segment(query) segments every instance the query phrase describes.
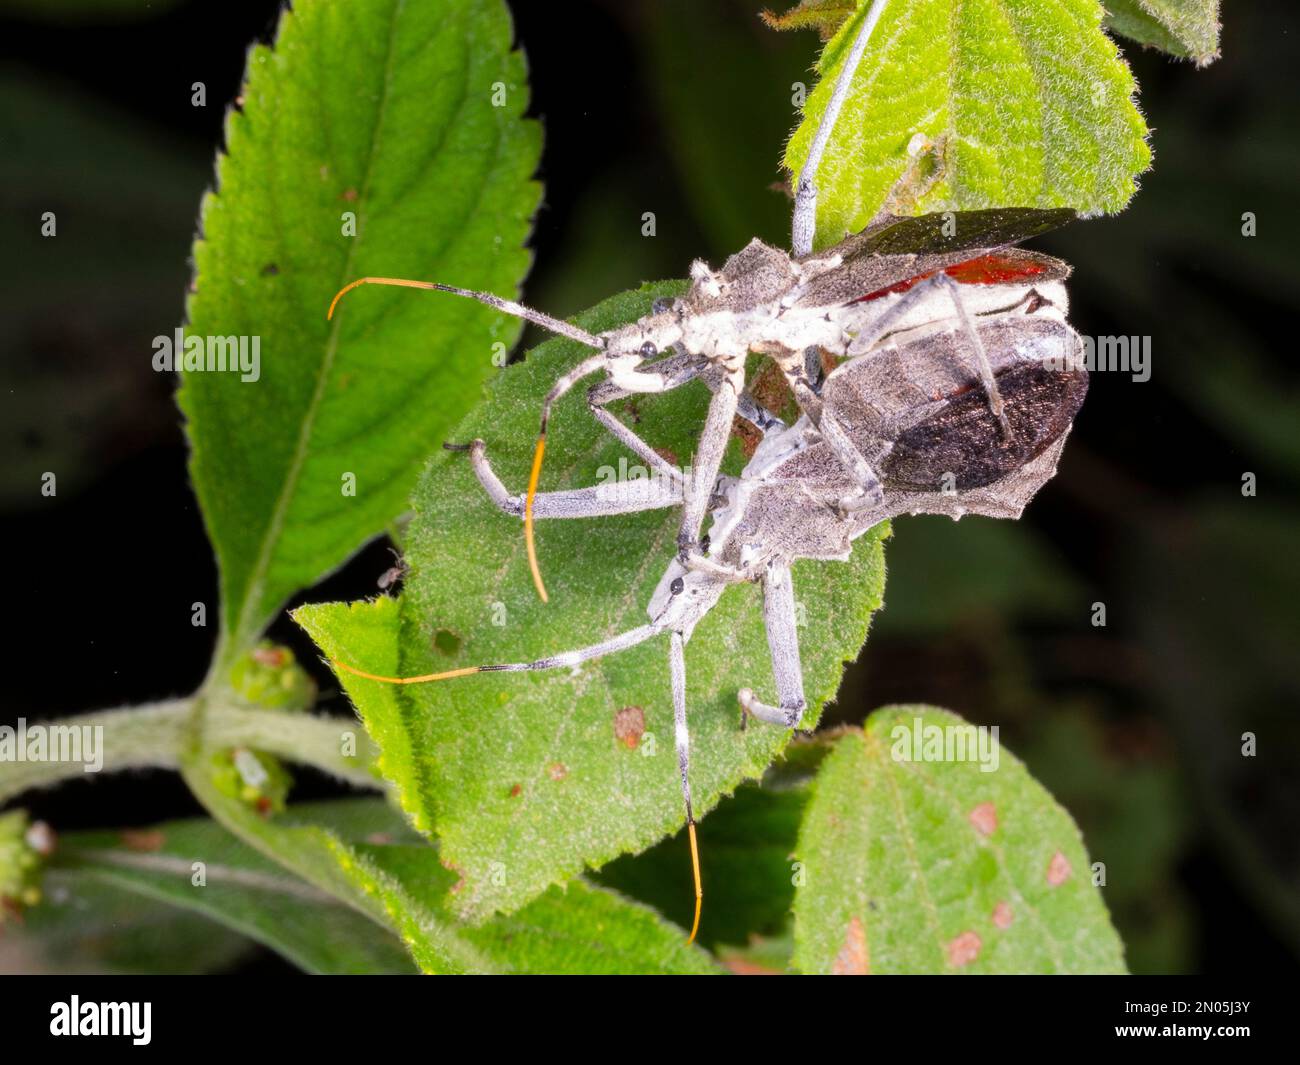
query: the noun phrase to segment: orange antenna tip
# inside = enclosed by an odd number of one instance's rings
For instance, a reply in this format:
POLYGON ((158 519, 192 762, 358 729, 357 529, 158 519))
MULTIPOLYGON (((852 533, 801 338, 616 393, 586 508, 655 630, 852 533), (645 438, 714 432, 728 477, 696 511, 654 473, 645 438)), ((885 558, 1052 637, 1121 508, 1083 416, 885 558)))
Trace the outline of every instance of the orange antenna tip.
POLYGON ((350 291, 365 284, 374 284, 422 289, 437 289, 441 286, 431 282, 397 278, 367 276, 355 280, 347 284, 334 296, 327 313, 327 320, 331 319, 338 303, 343 296, 350 291))
POLYGON ((688 941, 688 945, 692 944, 696 938, 699 926, 702 906, 702 884, 695 822, 691 819, 687 824, 691 853, 695 891, 695 904, 693 924, 688 941))
POLYGON ((331 662, 336 668, 366 679, 380 682, 396 684, 411 684, 437 681, 474 674, 482 670, 477 666, 465 667, 443 672, 410 677, 397 677, 373 674, 359 669, 339 660, 335 659, 331 662))
POLYGON ((526 496, 524 514, 524 533, 529 566, 536 589, 542 601, 546 604, 549 600, 538 564, 534 536, 533 508, 545 450, 546 437, 544 432, 539 436, 534 454, 526 496))

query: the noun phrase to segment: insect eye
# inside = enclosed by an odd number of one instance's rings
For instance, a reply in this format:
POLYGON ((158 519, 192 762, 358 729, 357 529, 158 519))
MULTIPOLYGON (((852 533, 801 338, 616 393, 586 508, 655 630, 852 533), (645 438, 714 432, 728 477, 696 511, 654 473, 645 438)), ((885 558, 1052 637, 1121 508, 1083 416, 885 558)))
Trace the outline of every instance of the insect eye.
POLYGON ((647 359, 652 358, 658 354, 658 350, 655 344, 650 341, 646 341, 641 346, 639 350, 642 357, 647 359))
POLYGON ((680 594, 684 588, 684 582, 682 578, 678 577, 673 580, 670 585, 670 591, 673 596, 680 594))

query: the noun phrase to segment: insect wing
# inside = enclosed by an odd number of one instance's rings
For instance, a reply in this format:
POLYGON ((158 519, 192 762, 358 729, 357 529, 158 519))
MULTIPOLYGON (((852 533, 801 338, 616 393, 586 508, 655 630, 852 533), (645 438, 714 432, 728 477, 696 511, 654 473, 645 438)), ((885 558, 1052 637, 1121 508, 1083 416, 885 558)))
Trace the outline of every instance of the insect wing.
POLYGON ((1014 245, 1062 226, 1077 218, 1072 209, 995 208, 965 212, 941 212, 915 217, 888 217, 874 224, 857 236, 842 242, 845 260, 863 255, 910 255, 944 254, 973 250, 992 250, 1014 245))
POLYGON ((1013 245, 1072 221, 1076 213, 1068 209, 1001 208, 981 211, 933 214, 912 218, 886 218, 819 255, 820 259, 838 255, 842 264, 812 281, 797 306, 834 306, 904 291, 942 269, 962 284, 1009 284, 1063 280, 1069 273, 1068 263, 1036 252, 1015 250, 1013 245))

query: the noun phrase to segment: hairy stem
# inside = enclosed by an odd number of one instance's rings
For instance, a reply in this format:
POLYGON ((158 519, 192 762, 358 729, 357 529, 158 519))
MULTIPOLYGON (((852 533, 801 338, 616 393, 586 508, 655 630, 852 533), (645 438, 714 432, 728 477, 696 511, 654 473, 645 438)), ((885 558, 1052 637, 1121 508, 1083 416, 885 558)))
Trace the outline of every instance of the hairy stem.
MULTIPOLYGON (((191 737, 191 713, 196 701, 193 697, 86 714, 38 724, 41 728, 66 730, 61 735, 70 736, 79 729, 80 760, 0 760, 0 803, 29 790, 47 787, 72 779, 93 779, 98 773, 151 768, 177 769, 191 737), (87 773, 87 763, 98 764, 98 771, 87 773)), ((377 787, 381 784, 370 769, 376 751, 361 726, 351 719, 314 716, 208 701, 204 717, 203 746, 211 748, 247 746, 311 766, 358 786, 377 787), (352 756, 342 753, 354 749, 352 756)), ((38 723, 27 723, 29 733, 38 723)), ((47 754, 55 753, 47 742, 47 754)))

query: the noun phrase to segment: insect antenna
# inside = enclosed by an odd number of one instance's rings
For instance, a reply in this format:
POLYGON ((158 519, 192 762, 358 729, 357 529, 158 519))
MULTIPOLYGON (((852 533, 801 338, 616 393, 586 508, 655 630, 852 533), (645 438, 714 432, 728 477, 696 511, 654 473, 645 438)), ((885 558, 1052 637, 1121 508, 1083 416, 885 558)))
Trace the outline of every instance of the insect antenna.
MULTIPOLYGON (((663 633, 666 629, 661 625, 652 623, 629 630, 597 644, 530 662, 469 666, 441 672, 405 677, 381 675, 362 670, 338 659, 331 659, 335 668, 368 680, 401 685, 441 681, 486 672, 520 672, 572 667, 582 662, 635 646, 663 633)), ((671 632, 670 668, 674 707, 676 746, 686 815, 694 884, 695 902, 694 916, 688 944, 694 942, 699 928, 703 897, 698 842, 688 777, 690 743, 685 711, 685 683, 684 640, 679 632, 671 632)))
POLYGON ((534 452, 525 498, 524 515, 524 527, 525 543, 530 570, 537 592, 544 603, 549 601, 538 563, 535 544, 533 512, 546 445, 551 407, 580 380, 605 367, 605 356, 599 355, 588 358, 559 378, 544 400, 538 437, 534 452))
POLYGON ((519 303, 488 293, 432 282, 397 278, 377 277, 362 277, 347 284, 334 296, 327 313, 327 320, 332 318, 338 303, 345 294, 365 284, 373 284, 439 291, 475 300, 502 312, 523 319, 557 334, 594 348, 603 349, 604 343, 600 338, 578 327, 535 310, 519 303))
MULTIPOLYGON (((346 284, 334 297, 327 313, 327 320, 331 320, 339 302, 346 293, 365 284, 375 284, 438 291, 469 298, 544 328, 556 334, 603 351, 606 344, 603 339, 576 326, 496 295, 432 282, 397 278, 363 277, 346 284)), ((598 356, 585 361, 560 379, 548 395, 544 404, 539 435, 532 462, 525 502, 524 525, 525 542, 530 570, 536 589, 543 603, 549 601, 537 559, 534 534, 533 508, 539 482, 551 406, 579 380, 602 367, 604 360, 598 356)))

